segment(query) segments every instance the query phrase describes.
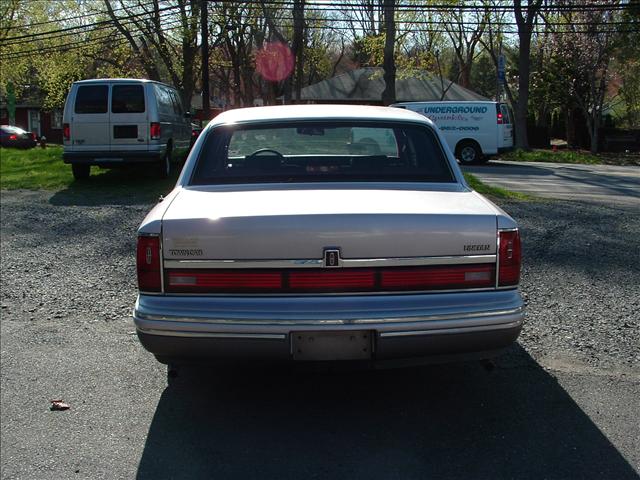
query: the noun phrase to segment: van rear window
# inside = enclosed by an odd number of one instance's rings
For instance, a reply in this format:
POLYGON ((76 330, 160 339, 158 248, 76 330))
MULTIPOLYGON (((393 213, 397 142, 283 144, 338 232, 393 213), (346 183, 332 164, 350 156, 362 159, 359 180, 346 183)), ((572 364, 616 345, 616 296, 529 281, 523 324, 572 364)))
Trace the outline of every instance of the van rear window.
POLYGON ((82 114, 90 114, 107 113, 108 94, 108 85, 92 85, 90 86, 80 86, 76 95, 75 106, 75 113, 82 114))
POLYGON ((112 89, 112 96, 111 113, 141 113, 145 111, 145 104, 144 93, 142 85, 115 85, 112 89))

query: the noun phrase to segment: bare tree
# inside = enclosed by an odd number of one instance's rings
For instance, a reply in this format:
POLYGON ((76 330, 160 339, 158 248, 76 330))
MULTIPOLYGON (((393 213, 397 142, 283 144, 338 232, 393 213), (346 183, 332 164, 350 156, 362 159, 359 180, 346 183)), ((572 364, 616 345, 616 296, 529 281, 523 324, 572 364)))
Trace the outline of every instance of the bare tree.
POLYGON ((159 0, 146 1, 138 0, 120 0, 120 10, 124 12, 124 16, 117 15, 112 7, 112 0, 103 0, 110 19, 119 32, 125 37, 135 54, 139 56, 146 73, 151 79, 162 80, 164 70, 171 83, 181 90, 185 105, 190 105, 198 73, 196 65, 199 48, 197 41, 199 26, 201 0, 172 0, 177 12, 161 6, 159 0))
POLYGON ((456 5, 444 11, 442 15, 443 25, 453 46, 454 53, 459 67, 458 83, 465 88, 471 88, 471 70, 477 54, 476 50, 487 25, 489 14, 488 10, 480 7, 476 10, 470 11, 462 8, 462 5, 456 5))
POLYGON ((384 105, 389 105, 396 102, 396 91, 395 93, 396 79, 395 50, 396 29, 395 14, 395 0, 383 0, 384 24, 384 33, 385 37, 384 52, 384 58, 383 62, 385 87, 382 93, 382 101, 384 105))
POLYGON ((543 0, 532 0, 523 6, 521 0, 514 0, 514 13, 518 31, 519 45, 518 70, 518 99, 514 106, 515 112, 516 148, 527 149, 529 148, 527 132, 527 122, 528 106, 530 83, 530 63, 531 39, 534 28, 539 16, 543 0))

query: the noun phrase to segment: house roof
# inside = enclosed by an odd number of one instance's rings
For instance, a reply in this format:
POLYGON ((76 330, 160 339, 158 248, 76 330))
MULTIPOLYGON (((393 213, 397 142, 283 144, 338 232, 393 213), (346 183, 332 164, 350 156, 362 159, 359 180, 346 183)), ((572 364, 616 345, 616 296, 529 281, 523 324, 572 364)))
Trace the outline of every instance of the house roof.
MULTIPOLYGON (((383 69, 379 67, 367 67, 350 71, 306 87, 301 90, 301 100, 330 102, 337 101, 380 102, 385 85, 383 77, 383 69)), ((442 100, 442 85, 440 77, 429 74, 425 75, 403 76, 399 74, 396 78, 396 102, 419 101, 437 101, 442 100)), ((455 101, 485 101, 489 99, 446 79, 443 81, 446 92, 444 100, 455 101)))

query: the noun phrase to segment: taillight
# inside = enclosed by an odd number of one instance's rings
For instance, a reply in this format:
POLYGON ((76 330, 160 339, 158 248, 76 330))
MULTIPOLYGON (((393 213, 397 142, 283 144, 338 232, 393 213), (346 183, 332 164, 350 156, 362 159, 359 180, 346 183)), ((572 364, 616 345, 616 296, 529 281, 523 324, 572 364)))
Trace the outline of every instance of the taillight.
POLYGON ((68 123, 64 123, 63 126, 63 136, 64 140, 70 140, 70 126, 68 123))
POLYGON ((13 134, 12 133, 9 137, 9 140, 13 140, 11 141, 17 140, 17 135, 13 134))
POLYGON ((138 282, 139 291, 152 292, 161 292, 160 242, 159 236, 144 236, 140 235, 137 240, 137 253, 136 257, 138 282))
POLYGON ((312 269, 262 270, 245 271, 229 270, 165 270, 166 278, 165 291, 172 293, 306 293, 397 291, 411 291, 480 288, 495 288, 495 264, 472 264, 464 265, 394 268, 350 268, 327 270, 312 269))
POLYGON ((351 270, 347 269, 342 271, 322 272, 315 272, 311 273, 303 272, 293 272, 289 274, 289 288, 296 290, 322 290, 327 289, 335 291, 347 291, 356 289, 372 289, 375 285, 375 270, 355 269, 351 270))
POLYGON ((150 125, 150 138, 153 139, 160 139, 161 135, 161 128, 160 123, 156 122, 151 122, 150 125))
POLYGON ((421 290, 426 289, 480 288, 493 286, 495 281, 493 265, 465 265, 463 266, 436 267, 397 269, 382 272, 381 284, 383 288, 388 289, 421 290))
POLYGON ((38 140, 37 139, 37 136, 35 132, 31 132, 31 136, 34 141, 38 140))
POLYGON ((503 124, 503 114, 500 112, 498 112, 497 115, 497 124, 503 124))
POLYGON ((280 272, 265 272, 209 271, 167 270, 167 292, 211 292, 250 291, 254 292, 263 291, 274 291, 282 288, 282 276, 280 272))
POLYGON ((510 231, 499 231, 499 259, 498 286, 506 286, 516 285, 519 284, 521 263, 521 246, 519 232, 518 230, 510 231))

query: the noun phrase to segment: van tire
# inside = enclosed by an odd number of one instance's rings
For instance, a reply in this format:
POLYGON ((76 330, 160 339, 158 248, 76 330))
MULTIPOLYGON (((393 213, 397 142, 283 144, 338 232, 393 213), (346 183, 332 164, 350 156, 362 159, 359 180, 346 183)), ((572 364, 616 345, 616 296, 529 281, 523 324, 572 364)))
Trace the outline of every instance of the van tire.
POLYGON ((90 165, 84 164, 79 164, 73 163, 71 166, 74 179, 79 180, 84 180, 89 178, 90 174, 90 165))
POLYGON ((158 172, 160 178, 168 178, 171 172, 171 145, 168 145, 166 150, 163 156, 160 161, 159 165, 158 172))
POLYGON ((469 140, 465 140, 460 142, 456 145, 455 154, 456 158, 464 165, 469 165, 481 163, 483 162, 482 152, 479 146, 476 142, 469 140))

